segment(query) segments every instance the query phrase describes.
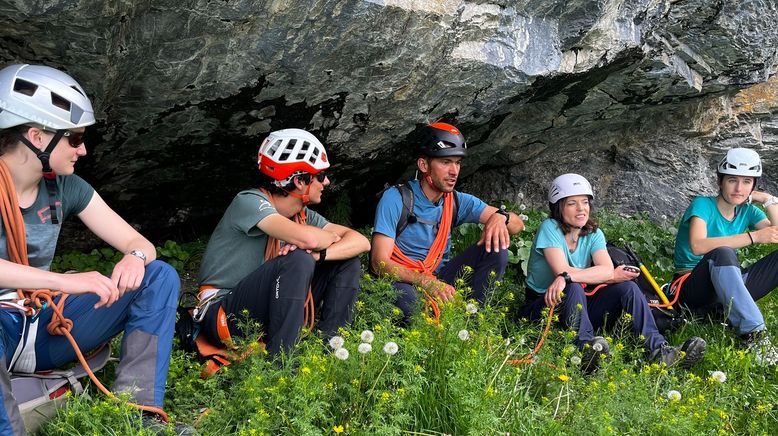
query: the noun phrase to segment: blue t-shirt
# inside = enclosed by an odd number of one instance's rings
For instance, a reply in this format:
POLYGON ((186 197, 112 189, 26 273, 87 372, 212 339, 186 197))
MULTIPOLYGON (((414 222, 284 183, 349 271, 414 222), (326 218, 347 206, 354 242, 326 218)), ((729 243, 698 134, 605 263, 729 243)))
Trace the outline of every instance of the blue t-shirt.
POLYGON ((564 234, 558 222, 552 218, 547 218, 540 225, 533 242, 528 263, 528 269, 527 286, 538 293, 544 293, 556 277, 545 257, 543 249, 554 247, 560 248, 565 254, 567 262, 572 268, 584 269, 593 266, 592 255, 597 251, 606 249, 606 241, 603 233, 600 229, 579 238, 576 249, 572 252, 568 249, 564 234))
MULTIPOLYGON (((403 208, 401 195, 398 189, 390 188, 384 192, 377 207, 374 226, 374 233, 380 233, 394 240, 399 249, 407 256, 414 260, 423 260, 427 255, 436 235, 434 225, 420 222, 409 223, 399 237, 396 236, 396 228, 403 208)), ((414 215, 423 220, 439 223, 442 215, 443 207, 442 200, 435 204, 430 201, 422 191, 419 181, 415 180, 409 182, 414 195, 414 215)), ((477 223, 486 205, 483 201, 472 195, 454 191, 458 198, 458 212, 454 222, 455 226, 465 223, 477 223)), ((442 261, 438 270, 448 261, 451 239, 449 235, 442 261)))
POLYGON ((690 249, 689 237, 690 219, 695 216, 705 221, 707 230, 707 238, 737 235, 744 232, 748 229, 754 229, 756 224, 766 218, 765 213, 753 204, 744 204, 737 206, 734 219, 730 221, 723 217, 717 207, 717 196, 699 196, 694 198, 681 220, 677 234, 674 255, 674 263, 677 270, 693 269, 703 256, 695 256, 690 249))

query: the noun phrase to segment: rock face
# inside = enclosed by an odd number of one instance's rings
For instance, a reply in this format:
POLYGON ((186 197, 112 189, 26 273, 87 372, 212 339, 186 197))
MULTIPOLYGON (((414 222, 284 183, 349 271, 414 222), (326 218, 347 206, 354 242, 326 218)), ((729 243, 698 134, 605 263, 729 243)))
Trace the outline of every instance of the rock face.
POLYGON ((766 162, 765 188, 774 190, 778 147, 778 83, 770 78, 778 61, 778 7, 774 1, 676 0, 473 0, 337 0, 297 2, 282 0, 156 0, 1 0, 0 12, 5 18, 0 33, 0 61, 42 63, 66 69, 92 94, 100 122, 89 138, 90 156, 81 163, 78 172, 98 187, 111 204, 148 230, 208 232, 236 191, 253 184, 257 145, 270 130, 287 127, 308 128, 324 140, 334 163, 334 192, 344 192, 351 198, 357 224, 370 223, 375 196, 382 184, 410 176, 414 163, 411 135, 422 123, 441 120, 458 124, 468 139, 471 152, 464 167, 459 188, 492 199, 516 200, 521 191, 528 203, 542 207, 550 179, 563 172, 579 172, 594 182, 598 203, 627 212, 646 211, 655 217, 679 215, 693 194, 714 192, 713 165, 731 145, 757 148, 766 162))

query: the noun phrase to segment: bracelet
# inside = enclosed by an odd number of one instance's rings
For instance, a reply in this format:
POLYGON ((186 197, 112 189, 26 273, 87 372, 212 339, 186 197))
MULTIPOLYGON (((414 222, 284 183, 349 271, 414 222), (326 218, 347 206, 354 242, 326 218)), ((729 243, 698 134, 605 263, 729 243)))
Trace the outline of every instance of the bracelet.
POLYGON ((573 282, 572 278, 567 271, 564 271, 558 274, 558 276, 564 278, 566 284, 568 285, 572 283, 573 282))
POLYGON ((320 264, 324 262, 326 258, 326 253, 327 249, 325 248, 318 252, 319 254, 319 259, 315 262, 318 264, 320 264))
POLYGON ((754 244, 754 240, 750 232, 747 232, 747 234, 750 240, 750 245, 753 245, 754 244))

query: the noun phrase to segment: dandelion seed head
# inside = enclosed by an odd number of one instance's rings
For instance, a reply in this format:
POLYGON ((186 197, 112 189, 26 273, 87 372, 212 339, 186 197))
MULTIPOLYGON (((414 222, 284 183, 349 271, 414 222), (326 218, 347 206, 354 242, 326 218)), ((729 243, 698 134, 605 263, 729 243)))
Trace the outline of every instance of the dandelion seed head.
POLYGON ((363 332, 362 330, 360 337, 362 341, 362 342, 369 343, 367 344, 372 343, 374 339, 374 335, 372 331, 368 330, 364 330, 363 332))
POLYGON ((468 303, 465 309, 468 314, 474 314, 478 312, 478 308, 476 304, 472 303, 468 303))
POLYGON ((399 351, 399 347, 397 343, 393 342, 389 341, 391 342, 388 342, 384 345, 383 350, 386 354, 391 355, 389 356, 394 355, 399 351))
POLYGON ((372 352, 372 347, 370 343, 361 343, 358 347, 358 352, 362 354, 365 354, 370 352, 371 350, 372 352))
POLYGON ((672 401, 680 401, 682 397, 681 393, 679 391, 675 390, 671 390, 667 392, 667 398, 672 401))
POLYGON ((576 355, 572 355, 574 356, 571 356, 570 361, 573 365, 580 365, 582 361, 580 357, 576 355))
POLYGON ((344 360, 348 359, 349 355, 348 349, 344 348, 338 348, 334 353, 336 357, 340 360, 344 360))
POLYGON ((463 341, 466 341, 470 339, 470 337, 469 332, 465 329, 463 329, 458 332, 458 338, 463 341))
POLYGON ((329 343, 330 347, 335 350, 342 348, 345 342, 344 338, 340 336, 332 336, 334 337, 330 338, 329 343))
POLYGON ((727 376, 725 372, 718 370, 711 372, 711 378, 716 381, 720 383, 723 383, 727 380, 727 376))

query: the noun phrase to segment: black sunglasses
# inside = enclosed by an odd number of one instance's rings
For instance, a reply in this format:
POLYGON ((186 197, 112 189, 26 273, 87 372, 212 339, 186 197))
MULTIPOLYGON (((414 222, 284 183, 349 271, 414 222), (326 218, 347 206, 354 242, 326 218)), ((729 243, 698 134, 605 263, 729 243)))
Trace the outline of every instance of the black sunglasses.
MULTIPOLYGON (((80 132, 63 129, 64 132, 62 136, 67 138, 69 145, 74 148, 78 148, 84 141, 85 131, 80 132)), ((51 129, 44 126, 35 126, 44 131, 52 133, 57 131, 51 129)))
POLYGON ((317 182, 318 181, 321 183, 323 183, 328 176, 325 172, 320 172, 312 176, 316 178, 317 182))

